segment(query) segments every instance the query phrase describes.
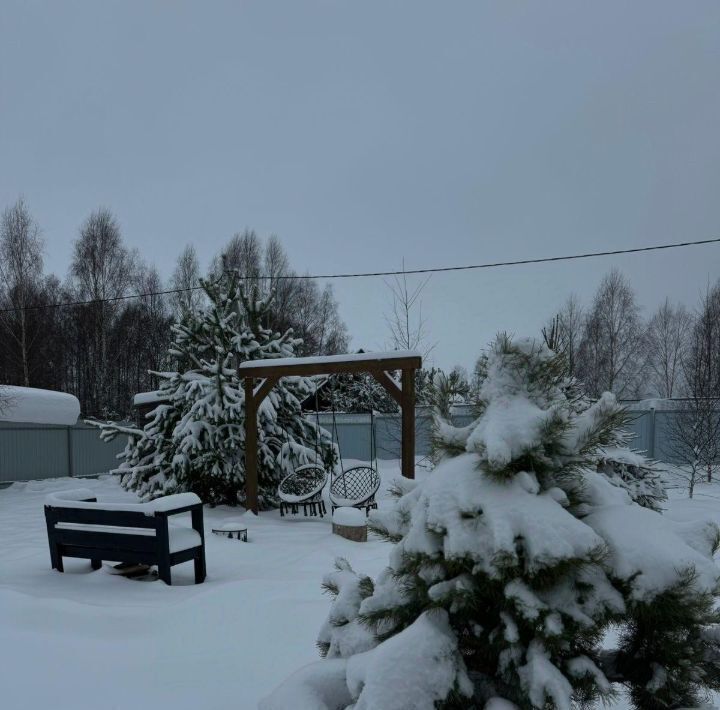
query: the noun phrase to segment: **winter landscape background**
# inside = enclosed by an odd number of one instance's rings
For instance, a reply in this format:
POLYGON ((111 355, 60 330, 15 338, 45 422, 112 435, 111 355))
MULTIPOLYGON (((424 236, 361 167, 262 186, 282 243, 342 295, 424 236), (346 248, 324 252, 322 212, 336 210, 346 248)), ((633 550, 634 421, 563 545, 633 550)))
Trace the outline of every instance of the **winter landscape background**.
MULTIPOLYGON (((251 710, 525 710, 710 708, 720 706, 720 200, 719 5, 711 0, 580 3, 432 2, 134 2, 4 0, 0 10, 0 702, 8 710, 174 707, 251 710), (113 507, 192 491, 204 502, 208 578, 186 563, 174 568, 170 586, 147 568, 137 580, 123 577, 112 561, 65 559, 51 540, 108 536, 107 528, 44 521, 44 505, 76 506, 91 491, 104 520, 113 507), (244 361, 396 350, 424 365, 397 390, 382 372, 279 378, 258 406, 256 466, 246 447, 246 408, 256 397, 242 375, 244 361), (374 449, 376 427, 396 422, 408 387, 423 413, 414 480, 400 477, 398 426, 374 449), (322 519, 279 507, 307 490, 308 465, 328 514, 322 519), (335 414, 364 426, 361 449, 342 448, 335 414), (62 477, 39 463, 59 457, 89 478, 62 477), (229 521, 249 528, 246 543, 212 534, 229 521), (330 497, 329 487, 357 476, 359 492, 330 497), (95 466, 89 452, 112 446, 118 461, 95 466), (347 541, 335 524, 361 523, 347 541)), ((153 545, 162 571, 167 533, 159 526, 153 545)), ((200 528, 184 535, 201 564, 200 528)))

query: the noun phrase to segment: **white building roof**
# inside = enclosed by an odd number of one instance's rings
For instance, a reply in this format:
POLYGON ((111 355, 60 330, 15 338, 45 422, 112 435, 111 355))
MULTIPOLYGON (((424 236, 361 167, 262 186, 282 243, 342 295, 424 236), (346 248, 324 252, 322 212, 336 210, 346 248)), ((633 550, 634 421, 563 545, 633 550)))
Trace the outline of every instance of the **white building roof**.
POLYGON ((76 397, 67 393, 42 389, 13 386, 1 386, 0 391, 0 421, 9 422, 63 425, 72 425, 76 423, 80 414, 80 404, 76 397))

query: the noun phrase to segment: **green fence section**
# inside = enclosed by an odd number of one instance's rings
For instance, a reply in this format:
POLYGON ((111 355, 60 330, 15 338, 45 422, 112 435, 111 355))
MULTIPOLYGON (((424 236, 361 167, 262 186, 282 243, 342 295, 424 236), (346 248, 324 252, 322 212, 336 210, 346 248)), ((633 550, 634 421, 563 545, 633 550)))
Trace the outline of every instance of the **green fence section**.
POLYGON ((87 476, 107 472, 117 466, 117 454, 123 450, 126 440, 119 437, 111 443, 101 441, 96 428, 81 424, 70 427, 0 422, 0 483, 44 479, 71 476, 87 476))
MULTIPOLYGON (((117 437, 111 444, 101 441, 96 428, 83 424, 67 427, 44 425, 0 423, 0 484, 14 481, 33 480, 70 476, 87 476, 108 472, 118 466, 117 456, 124 448, 126 441, 125 437, 117 437)), ((630 429, 634 436, 631 447, 661 461, 674 463, 666 441, 673 416, 682 416, 681 412, 666 409, 631 411, 630 429)), ((371 418, 369 414, 337 414, 335 420, 342 458, 368 461, 371 457, 371 418)), ((375 435, 375 447, 374 456, 380 459, 400 458, 400 416, 395 414, 375 414, 372 419, 375 435)), ((416 412, 416 455, 425 457, 430 451, 431 415, 427 408, 418 408, 416 412)), ((471 407, 462 405, 454 408, 453 418, 455 425, 462 426, 472 422, 471 407)), ((330 432, 333 428, 333 416, 322 412, 319 416, 320 424, 330 432)))

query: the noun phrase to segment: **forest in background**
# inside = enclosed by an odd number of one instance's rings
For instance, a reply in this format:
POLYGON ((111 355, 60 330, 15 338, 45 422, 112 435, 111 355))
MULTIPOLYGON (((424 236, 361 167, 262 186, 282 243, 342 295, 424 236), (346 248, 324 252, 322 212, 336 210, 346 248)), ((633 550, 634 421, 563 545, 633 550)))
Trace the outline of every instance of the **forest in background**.
MULTIPOLYGON (((84 417, 121 418, 129 416, 133 394, 155 388, 158 380, 151 372, 176 368, 168 351, 173 323, 188 311, 203 307, 203 291, 197 288, 201 277, 216 278, 223 269, 235 269, 264 295, 273 294, 269 322, 263 325, 283 333, 289 327, 303 342, 297 355, 325 355, 349 351, 350 336, 330 285, 300 277, 290 263, 281 241, 274 235, 264 240, 250 230, 234 235, 203 275, 195 248, 188 244, 178 257, 170 279, 164 283, 157 268, 125 245, 118 221, 106 207, 96 210, 83 222, 72 245, 71 265, 65 277, 45 272, 43 232, 22 198, 4 210, 0 219, 0 383, 63 390, 78 396, 84 417), (55 308, 54 304, 67 302, 85 302, 55 308)), ((590 397, 610 390, 623 400, 653 397, 715 400, 720 397, 720 282, 708 286, 693 309, 667 300, 645 319, 629 279, 616 269, 603 278, 591 303, 583 304, 572 294, 540 330, 547 345, 565 355, 569 373, 582 380, 590 397)), ((388 281, 388 308, 384 325, 390 347, 420 350, 426 358, 432 351, 431 335, 422 314, 422 293, 427 280, 412 286, 401 276, 388 281)), ((482 378, 484 357, 481 353, 472 373, 459 366, 445 374, 432 367, 418 374, 419 402, 429 401, 429 385, 439 373, 454 400, 473 402, 482 378)), ((395 406, 368 378, 346 378, 338 380, 338 407, 349 411, 386 410, 395 406)))
MULTIPOLYGON (((150 373, 176 367, 168 353, 172 325, 187 310, 202 307, 202 291, 196 288, 202 275, 195 248, 188 246, 181 252, 168 283, 164 283, 155 265, 147 263, 138 252, 125 246, 118 222, 110 211, 101 207, 82 223, 73 245, 70 269, 64 279, 44 271, 44 245, 40 229, 22 199, 4 211, 0 220, 0 383, 67 391, 78 396, 84 417, 123 418, 130 413, 133 394, 156 388, 157 378, 150 373), (180 293, 126 298, 131 295, 183 289, 180 293), (90 300, 83 304, 59 307, 52 304, 90 300)), ((290 327, 303 341, 299 355, 322 355, 347 351, 348 336, 330 285, 322 287, 315 280, 297 279, 279 240, 275 236, 263 241, 252 231, 233 236, 224 249, 213 259, 207 277, 214 278, 223 268, 238 269, 265 293, 274 292, 268 327, 281 332, 290 327)))

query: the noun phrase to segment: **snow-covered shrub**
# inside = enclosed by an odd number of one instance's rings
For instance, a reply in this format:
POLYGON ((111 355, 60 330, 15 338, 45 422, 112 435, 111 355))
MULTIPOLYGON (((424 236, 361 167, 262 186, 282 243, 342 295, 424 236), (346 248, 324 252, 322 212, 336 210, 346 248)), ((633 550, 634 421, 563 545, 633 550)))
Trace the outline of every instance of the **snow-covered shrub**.
POLYGON ((359 619, 359 612, 362 601, 373 593, 373 583, 370 577, 357 574, 345 559, 339 557, 335 562, 335 570, 325 576, 322 585, 324 590, 330 594, 333 599, 328 616, 320 631, 317 642, 321 655, 326 658, 347 657, 370 649, 377 645, 376 637, 359 619))
MULTIPOLYGON (((317 704, 318 708, 555 708, 561 710, 609 698, 617 684, 625 685, 636 708, 695 707, 707 690, 720 688, 720 637, 715 606, 720 571, 712 559, 718 542, 718 527, 708 522, 677 523, 634 501, 627 488, 597 469, 605 451, 622 446, 624 413, 610 394, 591 404, 565 372, 562 362, 541 343, 500 337, 489 353, 486 377, 480 389, 481 413, 473 425, 457 430, 447 423, 439 438, 448 437, 448 453, 429 477, 401 496, 393 507, 371 515, 371 525, 394 544, 386 569, 359 603, 355 592, 348 616, 372 632, 378 645, 334 660, 335 704, 317 704), (617 646, 602 648, 609 629, 619 630, 617 646)), ((321 678, 324 660, 282 685, 266 702, 265 708, 284 709, 293 684, 304 694, 321 678)))
POLYGON ((640 505, 658 511, 662 511, 662 505, 667 499, 667 493, 662 472, 656 463, 647 459, 643 456, 624 447, 609 447, 598 452, 598 471, 607 477, 609 481, 615 485, 625 488, 632 499, 640 505))
MULTIPOLYGON (((299 340, 293 338, 291 329, 282 335, 262 327, 270 302, 254 293, 245 293, 236 274, 226 271, 217 283, 202 281, 209 305, 200 312, 189 313, 173 328, 174 336, 171 353, 181 365, 181 371, 156 373, 162 381, 157 395, 161 403, 148 416, 148 423, 141 429, 100 423, 102 437, 108 440, 121 433, 129 436, 119 469, 123 485, 147 499, 176 492, 189 491, 197 493, 205 502, 234 504, 244 501, 245 468, 244 463, 244 389, 237 368, 242 361, 258 359, 292 357, 299 340)), ((315 447, 323 460, 332 460, 333 448, 329 433, 302 415, 301 402, 313 392, 313 384, 308 378, 288 377, 280 380, 261 404, 258 413, 258 491, 261 508, 275 505, 278 482, 298 465, 316 462, 315 447)))

